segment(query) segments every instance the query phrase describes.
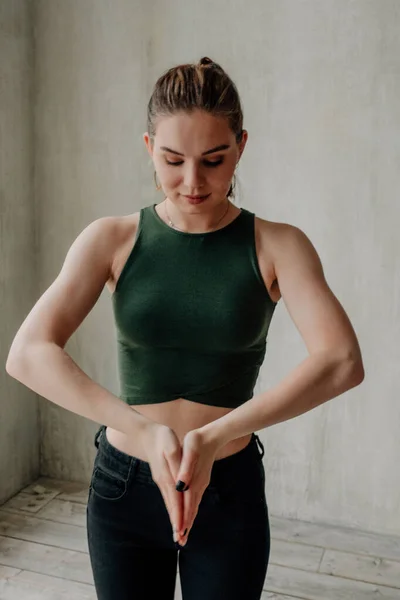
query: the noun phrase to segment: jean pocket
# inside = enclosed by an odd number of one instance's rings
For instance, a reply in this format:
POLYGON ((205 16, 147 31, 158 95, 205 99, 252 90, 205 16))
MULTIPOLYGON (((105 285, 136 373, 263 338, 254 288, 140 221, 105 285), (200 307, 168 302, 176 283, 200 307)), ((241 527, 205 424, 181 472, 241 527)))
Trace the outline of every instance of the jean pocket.
POLYGON ((105 500, 117 501, 123 498, 127 492, 128 486, 126 481, 115 473, 107 470, 104 467, 97 465, 94 469, 92 477, 91 486, 92 491, 99 497, 105 500))

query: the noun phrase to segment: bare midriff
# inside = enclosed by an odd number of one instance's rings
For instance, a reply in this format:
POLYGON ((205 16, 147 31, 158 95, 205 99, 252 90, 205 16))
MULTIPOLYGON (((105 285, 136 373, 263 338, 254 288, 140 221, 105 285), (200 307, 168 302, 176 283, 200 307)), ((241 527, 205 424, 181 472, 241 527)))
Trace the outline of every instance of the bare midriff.
MULTIPOLYGON (((146 417, 158 423, 168 426, 174 431, 180 442, 182 444, 185 435, 190 431, 201 427, 220 418, 229 413, 233 409, 221 407, 210 406, 189 401, 183 398, 179 398, 172 401, 155 404, 137 405, 130 407, 146 417)), ((117 430, 107 427, 106 433, 109 443, 121 451, 145 461, 145 457, 141 455, 141 449, 134 439, 117 430)), ((243 437, 233 439, 220 448, 216 456, 216 460, 227 457, 243 449, 249 442, 252 434, 248 434, 243 437)))

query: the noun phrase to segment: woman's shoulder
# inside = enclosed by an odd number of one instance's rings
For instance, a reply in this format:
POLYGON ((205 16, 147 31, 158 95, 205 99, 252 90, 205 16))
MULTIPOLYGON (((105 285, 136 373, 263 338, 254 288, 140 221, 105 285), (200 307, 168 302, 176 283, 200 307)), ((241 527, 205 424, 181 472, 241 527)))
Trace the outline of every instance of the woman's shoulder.
POLYGON ((259 226, 277 235, 293 229, 300 229, 296 225, 285 222, 276 221, 268 220, 254 213, 255 219, 259 226))
POLYGON ((99 236, 104 235, 104 240, 108 240, 109 244, 109 248, 111 252, 118 252, 121 245, 125 243, 126 240, 131 238, 135 234, 139 224, 140 216, 140 210, 131 214, 121 215, 110 215, 101 217, 97 219, 90 224, 90 227, 96 227, 99 232, 99 236))
POLYGON ((275 255, 280 249, 284 248, 291 238, 305 234, 296 225, 284 222, 268 220, 255 214, 255 227, 256 237, 260 246, 266 249, 271 255, 275 255))
POLYGON ((265 275, 265 280, 271 282, 271 294, 276 302, 281 296, 281 292, 279 286, 279 278, 283 271, 287 272, 287 265, 295 265, 302 256, 314 254, 316 258, 313 260, 320 261, 317 257, 316 251, 310 239, 300 227, 286 222, 272 221, 255 215, 255 233, 257 253, 259 260, 261 270, 265 275))
POLYGON ((139 223, 140 215, 140 209, 139 211, 125 215, 118 216, 112 217, 114 224, 115 231, 121 236, 128 235, 134 230, 138 227, 139 223))
POLYGON ((299 226, 285 222, 278 222, 270 221, 257 217, 259 245, 261 249, 261 253, 269 257, 271 268, 273 270, 277 286, 284 275, 294 279, 300 271, 305 276, 312 273, 322 277, 323 273, 323 268, 321 259, 315 246, 311 239, 299 226))
POLYGON ((307 238, 305 232, 295 225, 290 223, 277 221, 268 220, 256 215, 255 214, 256 231, 258 231, 263 243, 269 246, 271 250, 273 249, 277 250, 282 249, 289 243, 307 238))

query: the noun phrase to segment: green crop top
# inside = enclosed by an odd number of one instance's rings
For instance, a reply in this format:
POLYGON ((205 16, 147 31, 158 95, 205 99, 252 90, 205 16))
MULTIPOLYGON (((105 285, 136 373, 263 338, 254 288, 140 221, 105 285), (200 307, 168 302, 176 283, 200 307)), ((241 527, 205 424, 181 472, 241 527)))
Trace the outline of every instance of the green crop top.
POLYGON ((205 233, 189 233, 176 230, 165 223, 157 213, 154 204, 141 209, 135 243, 119 277, 112 301, 117 337, 120 398, 130 405, 160 403, 180 398, 208 405, 235 408, 251 398, 266 351, 266 337, 276 305, 272 300, 263 281, 256 256, 253 213, 243 208, 236 218, 223 228, 205 233))

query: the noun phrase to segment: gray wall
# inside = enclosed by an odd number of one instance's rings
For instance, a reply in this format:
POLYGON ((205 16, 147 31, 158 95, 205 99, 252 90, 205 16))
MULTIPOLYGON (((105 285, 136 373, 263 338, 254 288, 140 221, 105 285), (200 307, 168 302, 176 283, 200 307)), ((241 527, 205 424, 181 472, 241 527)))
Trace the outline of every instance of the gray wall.
MULTIPOLYGON (((150 172, 140 139, 143 126, 147 94, 146 71, 152 47, 146 42, 149 17, 142 2, 137 6, 128 0, 113 3, 77 0, 72 2, 42 1, 37 3, 36 25, 37 49, 37 149, 36 192, 39 199, 39 279, 42 291, 47 288, 58 273, 70 244, 84 227, 101 215, 124 214, 136 211, 151 193, 150 172)), ((85 481, 89 479, 92 467, 94 424, 42 399, 41 404, 41 467, 43 475, 85 481)), ((93 311, 65 348, 92 378, 112 391, 117 391, 114 336, 108 294, 105 290, 93 311)))
MULTIPOLYGON (((33 184, 33 96, 34 92, 32 72, 33 64, 32 10, 28 0, 1 0, 0 5, 0 364, 5 365, 8 349, 15 332, 35 301, 37 290, 34 229, 35 222, 33 184)), ((0 372, 0 503, 33 480, 39 473, 38 403, 36 395, 7 375, 3 366, 0 372)))
MULTIPOLYGON (((399 342, 399 212, 397 194, 399 186, 400 4, 395 0, 261 0, 254 2, 220 2, 155 1, 149 6, 127 0, 103 1, 37 1, 36 19, 35 189, 38 206, 39 267, 37 273, 41 293, 55 279, 72 239, 92 220, 102 215, 131 213, 159 198, 153 188, 152 170, 140 135, 145 131, 145 109, 152 84, 163 70, 179 62, 194 61, 207 54, 223 65, 236 82, 242 97, 249 140, 239 168, 240 195, 237 202, 267 219, 292 223, 304 229, 319 251, 329 283, 352 320, 363 350, 367 378, 362 385, 309 413, 261 432, 265 447, 266 489, 271 514, 352 526, 383 532, 400 533, 400 485, 398 472, 400 407, 397 386, 399 342)), ((41 399, 41 470, 44 475, 87 481, 92 464, 94 424, 41 399)), ((117 392, 114 333, 109 295, 107 291, 66 348, 91 377, 112 391, 117 392)), ((281 302, 270 329, 269 350, 255 392, 260 392, 277 383, 307 355, 304 344, 281 302)))

